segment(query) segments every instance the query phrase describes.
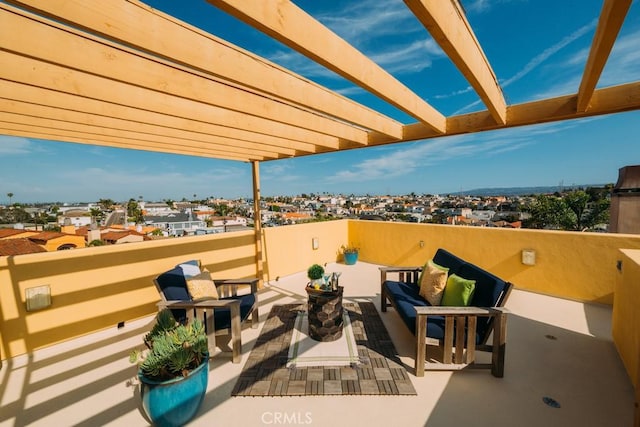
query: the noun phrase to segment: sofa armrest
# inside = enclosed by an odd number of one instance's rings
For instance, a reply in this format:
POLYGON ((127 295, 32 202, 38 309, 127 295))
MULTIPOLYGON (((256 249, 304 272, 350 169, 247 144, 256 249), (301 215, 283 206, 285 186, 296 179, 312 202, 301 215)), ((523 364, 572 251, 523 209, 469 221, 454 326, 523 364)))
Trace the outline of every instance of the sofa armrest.
POLYGON ((445 320, 445 326, 443 363, 451 366, 454 343, 454 327, 455 329, 455 357, 453 364, 474 364, 475 358, 477 316, 494 317, 491 371, 495 377, 504 377, 504 364, 506 341, 506 320, 509 310, 503 307, 459 307, 437 306, 414 306, 416 313, 416 347, 415 368, 416 376, 423 376, 426 356, 426 343, 427 321, 428 316, 443 316, 445 320))

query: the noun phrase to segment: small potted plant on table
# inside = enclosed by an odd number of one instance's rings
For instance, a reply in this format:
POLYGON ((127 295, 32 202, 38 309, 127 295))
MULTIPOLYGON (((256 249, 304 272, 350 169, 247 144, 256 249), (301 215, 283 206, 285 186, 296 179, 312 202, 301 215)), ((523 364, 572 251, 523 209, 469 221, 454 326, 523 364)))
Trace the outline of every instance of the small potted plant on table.
POLYGON ((160 426, 174 426, 183 425, 195 416, 204 398, 208 382, 208 342, 204 326, 200 320, 194 319, 190 324, 181 324, 176 321, 169 309, 163 309, 156 317, 156 323, 148 334, 144 336, 145 351, 134 350, 130 355, 130 362, 138 364, 138 375, 142 405, 153 424, 160 426))
POLYGON ((309 267, 307 271, 307 275, 310 280, 309 286, 313 288, 319 289, 323 285, 323 281, 324 269, 320 264, 314 264, 309 267))

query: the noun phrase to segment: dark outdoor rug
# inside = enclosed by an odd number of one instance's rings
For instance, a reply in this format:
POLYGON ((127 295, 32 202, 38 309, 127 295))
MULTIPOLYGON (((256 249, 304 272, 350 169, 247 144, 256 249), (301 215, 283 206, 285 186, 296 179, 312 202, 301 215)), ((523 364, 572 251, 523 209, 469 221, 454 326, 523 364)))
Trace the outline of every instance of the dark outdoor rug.
POLYGON ((290 396, 323 395, 413 395, 417 394, 406 372, 397 355, 395 348, 373 303, 367 302, 345 303, 344 307, 350 317, 361 363, 354 366, 297 367, 287 368, 288 353, 297 313, 306 309, 306 304, 290 304, 273 306, 251 353, 232 392, 232 396, 290 396))

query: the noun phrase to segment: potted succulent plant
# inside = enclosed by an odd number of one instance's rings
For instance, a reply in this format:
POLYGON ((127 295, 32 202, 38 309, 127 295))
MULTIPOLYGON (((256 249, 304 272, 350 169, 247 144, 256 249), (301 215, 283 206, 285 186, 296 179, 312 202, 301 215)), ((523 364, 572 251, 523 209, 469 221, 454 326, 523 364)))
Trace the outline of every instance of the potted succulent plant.
POLYGON ((352 265, 356 263, 358 259, 359 248, 351 244, 347 245, 341 245, 341 253, 343 254, 344 260, 346 265, 352 265))
POLYGON ((208 342, 203 323, 197 319, 185 325, 177 322, 168 308, 158 312, 155 325, 143 340, 146 347, 145 351, 135 350, 130 354, 130 362, 138 364, 138 375, 142 405, 153 424, 161 426, 172 426, 183 425, 195 416, 204 398, 208 382, 208 342))

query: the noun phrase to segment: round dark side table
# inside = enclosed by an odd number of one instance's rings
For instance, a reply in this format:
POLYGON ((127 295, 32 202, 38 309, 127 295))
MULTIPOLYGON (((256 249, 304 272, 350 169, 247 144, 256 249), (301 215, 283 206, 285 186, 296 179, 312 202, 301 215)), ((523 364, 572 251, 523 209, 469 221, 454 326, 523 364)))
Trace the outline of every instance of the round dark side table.
POLYGON ((308 334, 311 338, 317 341, 326 342, 334 341, 338 339, 342 336, 343 326, 343 307, 342 303, 343 291, 343 287, 339 285, 337 290, 317 290, 311 287, 307 286, 306 291, 308 295, 308 323, 309 327, 308 334))

